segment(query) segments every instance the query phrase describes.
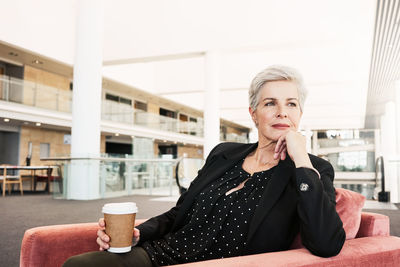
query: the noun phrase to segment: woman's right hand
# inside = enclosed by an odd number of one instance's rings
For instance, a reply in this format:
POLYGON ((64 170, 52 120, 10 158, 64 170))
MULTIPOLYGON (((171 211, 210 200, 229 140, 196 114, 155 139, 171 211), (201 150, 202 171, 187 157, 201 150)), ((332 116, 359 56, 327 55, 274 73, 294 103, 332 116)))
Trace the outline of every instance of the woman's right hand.
POLYGON ((100 218, 98 223, 100 228, 97 232, 97 237, 96 241, 99 246, 99 250, 102 251, 106 250, 109 248, 109 244, 110 238, 105 232, 105 222, 104 218, 100 218))
MULTIPOLYGON (((98 223, 100 228, 97 232, 97 237, 96 241, 99 246, 99 250, 101 251, 106 250, 109 248, 110 237, 105 233, 105 222, 104 218, 100 218, 98 223)), ((134 246, 139 242, 140 236, 140 231, 136 228, 134 228, 133 239, 132 246, 134 246)))

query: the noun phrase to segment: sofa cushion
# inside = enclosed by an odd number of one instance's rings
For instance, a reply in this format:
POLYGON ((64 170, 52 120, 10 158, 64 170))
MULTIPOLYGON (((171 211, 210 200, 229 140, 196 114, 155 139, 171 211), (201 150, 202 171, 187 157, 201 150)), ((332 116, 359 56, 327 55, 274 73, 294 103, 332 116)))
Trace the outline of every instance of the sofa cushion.
MULTIPOLYGON (((356 192, 340 188, 336 188, 336 210, 343 223, 343 227, 346 233, 346 239, 354 239, 358 232, 360 226, 361 220, 361 211, 365 201, 365 197, 362 195, 356 192)), ((295 238, 290 248, 292 249, 303 248, 301 238, 299 233, 295 238)))
POLYGON ((346 233, 346 239, 351 239, 355 238, 360 226, 361 218, 361 211, 364 205, 365 200, 364 196, 356 192, 340 188, 336 188, 336 210, 340 217, 343 223, 343 227, 346 233))

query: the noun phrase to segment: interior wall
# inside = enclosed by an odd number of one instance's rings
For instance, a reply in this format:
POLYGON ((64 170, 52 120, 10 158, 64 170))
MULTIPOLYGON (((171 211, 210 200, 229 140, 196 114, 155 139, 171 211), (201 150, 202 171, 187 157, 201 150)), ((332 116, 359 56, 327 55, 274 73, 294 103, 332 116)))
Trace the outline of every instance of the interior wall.
POLYGON ((64 135, 70 135, 70 132, 64 131, 60 131, 45 129, 37 127, 31 127, 25 126, 21 128, 21 133, 20 160, 21 164, 25 163, 26 156, 28 155, 28 143, 32 141, 32 154, 31 165, 37 165, 52 164, 48 161, 44 162, 40 160, 40 143, 46 143, 50 144, 50 157, 61 156, 65 156, 70 155, 70 144, 64 143, 64 135))
POLYGON ((15 132, 12 132, 0 131, 0 164, 8 164, 17 165, 19 164, 18 160, 19 156, 19 133, 15 132))
POLYGON ((42 70, 34 68, 30 66, 26 65, 25 68, 24 75, 24 79, 30 81, 41 84, 53 87, 59 89, 61 89, 69 91, 70 89, 70 79, 67 77, 52 73, 42 70))

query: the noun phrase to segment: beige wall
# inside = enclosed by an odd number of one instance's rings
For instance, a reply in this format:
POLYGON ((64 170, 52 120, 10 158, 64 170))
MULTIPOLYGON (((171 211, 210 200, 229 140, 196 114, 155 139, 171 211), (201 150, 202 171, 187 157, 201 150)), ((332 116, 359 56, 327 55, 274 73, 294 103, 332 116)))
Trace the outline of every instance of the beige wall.
POLYGON ((193 146, 184 145, 186 146, 179 146, 178 144, 178 157, 183 157, 183 154, 186 153, 188 158, 203 158, 203 147, 197 146, 199 147, 193 146), (199 155, 198 151, 202 152, 199 155))
POLYGON ((153 147, 154 145, 154 156, 157 158, 159 155, 159 150, 158 146, 159 144, 155 142, 154 141, 153 147))
MULTIPOLYGON (((31 165, 42 165, 46 163, 40 160, 40 143, 50 143, 50 157, 63 156, 70 156, 71 146, 64 143, 64 135, 71 133, 68 131, 59 131, 53 130, 43 129, 39 127, 29 127, 23 126, 21 127, 20 144, 20 153, 19 164, 25 165, 26 157, 28 153, 28 143, 32 141, 32 154, 31 165)), ((100 153, 105 153, 106 136, 101 134, 100 153)))
POLYGON ((69 88, 70 80, 69 78, 25 65, 24 72, 24 79, 29 82, 24 82, 23 103, 29 105, 34 105, 42 108, 58 110, 64 112, 71 112, 71 92, 69 88))
POLYGON ((106 137, 106 135, 101 135, 100 146, 100 153, 105 153, 106 137))
POLYGON ((31 165, 43 165, 49 162, 40 161, 40 143, 50 143, 50 157, 59 156, 66 156, 70 155, 70 145, 64 144, 64 134, 70 134, 70 132, 64 131, 59 131, 43 129, 39 127, 31 127, 23 126, 21 127, 20 144, 20 153, 19 164, 25 165, 26 157, 28 153, 28 143, 32 141, 32 154, 31 165))
POLYGON ((159 114, 159 108, 161 108, 157 105, 150 102, 148 102, 147 106, 148 112, 152 113, 159 114))
POLYGON ((25 65, 24 70, 24 79, 30 81, 41 84, 69 91, 70 89, 69 90, 70 79, 66 77, 35 68, 27 65, 25 65))
POLYGON ((244 132, 236 128, 230 127, 228 125, 227 130, 227 134, 232 133, 240 135, 244 132))

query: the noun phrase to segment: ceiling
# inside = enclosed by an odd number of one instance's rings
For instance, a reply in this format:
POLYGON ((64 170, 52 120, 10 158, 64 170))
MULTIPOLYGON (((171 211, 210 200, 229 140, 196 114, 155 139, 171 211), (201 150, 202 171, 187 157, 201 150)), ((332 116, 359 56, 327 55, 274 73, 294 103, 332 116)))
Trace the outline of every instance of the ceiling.
POLYGON ((378 0, 376 9, 375 26, 372 55, 370 71, 366 117, 366 127, 371 128, 379 127, 379 118, 385 111, 385 103, 395 100, 395 82, 400 79, 400 1, 396 0, 378 0))
MULTIPOLYGON (((273 1, 257 0, 213 0, 196 1, 192 0, 156 0, 142 1, 106 0, 104 18, 103 75, 110 78, 201 110, 204 104, 204 52, 217 51, 220 56, 220 109, 221 117, 253 128, 248 112, 247 90, 252 78, 260 71, 271 64, 283 64, 295 67, 303 74, 309 93, 301 127, 307 129, 364 128, 368 104, 386 88, 377 89, 376 76, 370 76, 370 71, 376 72, 377 62, 385 62, 379 59, 375 21, 379 16, 382 5, 393 6, 393 16, 389 10, 382 17, 389 17, 393 24, 392 31, 400 34, 397 30, 398 1, 364 0, 341 0, 331 1, 309 0, 300 1, 292 0, 273 1)), ((75 0, 54 1, 50 0, 13 0, 2 4, 1 24, 8 27, 0 27, 0 41, 31 51, 67 65, 73 65, 76 19, 79 1, 75 0)))

